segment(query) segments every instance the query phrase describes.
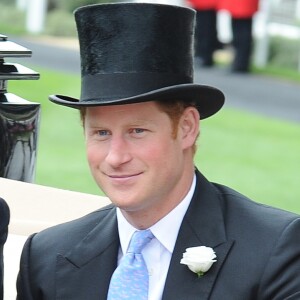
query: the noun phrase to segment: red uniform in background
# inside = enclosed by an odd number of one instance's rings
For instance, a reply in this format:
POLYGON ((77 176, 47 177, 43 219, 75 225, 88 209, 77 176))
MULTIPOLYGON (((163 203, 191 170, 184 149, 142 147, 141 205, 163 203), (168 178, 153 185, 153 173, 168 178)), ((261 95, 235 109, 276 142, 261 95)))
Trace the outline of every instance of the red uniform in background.
POLYGON ((258 11, 259 1, 257 0, 216 0, 217 4, 216 6, 218 10, 222 9, 226 10, 230 13, 233 18, 251 18, 258 11))
POLYGON ((252 49, 253 39, 252 32, 253 22, 253 18, 254 14, 258 11, 259 4, 259 0, 218 0, 217 9, 220 10, 225 10, 229 12, 231 16, 231 26, 232 30, 233 38, 232 44, 235 52, 234 57, 232 64, 232 71, 237 72, 248 72, 250 64, 252 49))
POLYGON ((203 9, 201 10, 208 9, 215 9, 217 7, 218 1, 219 0, 189 0, 188 3, 195 9, 203 9))
POLYGON ((253 39, 252 32, 253 16, 258 10, 259 4, 259 0, 188 0, 188 4, 197 11, 196 29, 195 54, 196 61, 198 65, 207 66, 213 66, 213 52, 220 47, 217 37, 217 11, 222 10, 228 11, 231 17, 231 25, 233 38, 232 43, 234 50, 234 57, 231 68, 232 72, 248 72, 249 70, 253 39))
POLYGON ((196 10, 196 17, 195 40, 195 61, 197 65, 204 66, 208 67, 213 65, 213 52, 218 48, 220 44, 217 37, 217 8, 218 0, 189 0, 187 3, 188 5, 196 10))

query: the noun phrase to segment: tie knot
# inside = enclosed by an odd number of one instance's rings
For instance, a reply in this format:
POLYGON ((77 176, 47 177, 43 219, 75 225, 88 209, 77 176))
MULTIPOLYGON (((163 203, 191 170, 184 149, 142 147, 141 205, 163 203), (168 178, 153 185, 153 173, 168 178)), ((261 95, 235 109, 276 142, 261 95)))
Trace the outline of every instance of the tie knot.
POLYGON ((141 253, 142 250, 153 238, 154 237, 151 231, 149 229, 147 230, 135 231, 131 239, 127 253, 133 253, 137 254, 141 253))

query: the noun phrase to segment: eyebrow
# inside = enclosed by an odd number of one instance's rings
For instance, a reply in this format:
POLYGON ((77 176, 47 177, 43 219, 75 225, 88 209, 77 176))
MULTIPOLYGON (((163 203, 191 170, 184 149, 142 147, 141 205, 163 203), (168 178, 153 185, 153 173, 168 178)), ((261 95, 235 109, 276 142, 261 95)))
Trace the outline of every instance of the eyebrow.
MULTIPOLYGON (((129 121, 124 123, 124 126, 133 127, 145 126, 153 124, 152 120, 136 119, 138 120, 129 120, 129 121)), ((109 122, 105 124, 99 119, 94 119, 96 120, 89 121, 89 127, 93 128, 94 127, 100 128, 105 127, 105 128, 111 125, 112 123, 109 122)))

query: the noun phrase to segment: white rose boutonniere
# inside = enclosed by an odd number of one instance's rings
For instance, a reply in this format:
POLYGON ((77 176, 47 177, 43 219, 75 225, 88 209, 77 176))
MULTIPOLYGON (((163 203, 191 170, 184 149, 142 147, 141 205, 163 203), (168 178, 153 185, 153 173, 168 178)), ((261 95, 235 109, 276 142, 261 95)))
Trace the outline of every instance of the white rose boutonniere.
POLYGON ((213 249, 209 247, 203 246, 198 246, 200 247, 195 247, 187 248, 185 253, 183 253, 183 257, 179 263, 187 265, 190 270, 195 273, 200 277, 206 272, 210 269, 214 262, 216 262, 216 255, 213 249))

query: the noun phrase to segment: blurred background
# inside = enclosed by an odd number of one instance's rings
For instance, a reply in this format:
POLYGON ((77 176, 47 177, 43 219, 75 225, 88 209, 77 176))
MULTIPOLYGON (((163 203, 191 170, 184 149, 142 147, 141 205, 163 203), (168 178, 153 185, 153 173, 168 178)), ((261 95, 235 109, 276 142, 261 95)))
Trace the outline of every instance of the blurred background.
MULTIPOLYGON (((280 67, 296 71, 300 71, 300 0, 258 0, 259 4, 258 10, 253 17, 253 33, 255 40, 253 59, 255 66, 264 67, 268 64, 274 67, 280 67)), ((98 3, 119 2, 106 0, 102 1, 88 0, 1 0, 0 7, 0 19, 1 31, 11 34, 40 34, 61 37, 76 37, 76 29, 74 25, 73 11, 79 6, 98 3)), ((230 48, 230 44, 232 40, 232 31, 230 27, 230 13, 221 7, 218 11, 217 23, 219 40, 230 48)), ((192 6, 193 1, 177 0, 146 0, 142 1, 125 1, 128 2, 152 2, 188 6, 192 6)), ((212 0, 200 0, 204 2, 212 0)))
MULTIPOLYGON (((212 118, 201 122, 201 130, 196 157, 196 165, 209 180, 225 184, 241 192, 256 201, 300 213, 300 23, 300 0, 260 0, 258 10, 253 16, 253 44, 249 71, 240 73, 232 73, 230 67, 236 53, 232 43, 231 15, 227 10, 217 10, 217 34, 222 46, 215 49, 213 54, 214 64, 209 67, 195 65, 195 82, 219 87, 225 93, 226 101, 224 109, 212 118)), ((48 101, 48 94, 63 94, 79 98, 80 92, 80 57, 73 12, 79 6, 110 1, 72 0, 0 0, 0 34, 6 35, 8 39, 32 50, 32 57, 19 59, 12 58, 6 61, 18 62, 39 72, 41 76, 38 81, 9 81, 8 91, 31 101, 40 103, 42 108, 38 148, 35 182, 39 184, 94 194, 102 194, 90 175, 85 157, 84 140, 78 112, 72 109, 55 105, 48 101)), ((187 1, 142 1, 188 6, 187 1)))

